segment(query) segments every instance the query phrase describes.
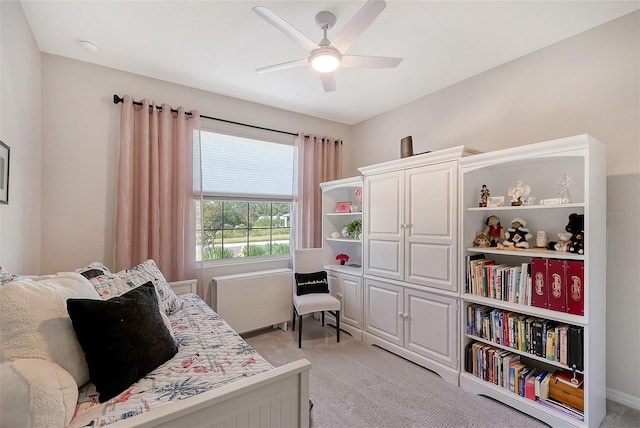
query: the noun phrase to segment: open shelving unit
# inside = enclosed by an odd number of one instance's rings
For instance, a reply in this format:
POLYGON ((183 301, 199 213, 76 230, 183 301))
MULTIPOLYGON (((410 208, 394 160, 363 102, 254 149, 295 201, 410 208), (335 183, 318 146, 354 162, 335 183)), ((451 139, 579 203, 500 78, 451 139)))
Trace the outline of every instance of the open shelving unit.
MULTIPOLYGON (((362 176, 358 176, 322 183, 321 182, 323 222, 322 227, 324 265, 327 272, 330 292, 341 301, 340 322, 341 329, 346 331, 359 341, 362 337, 362 276, 363 248, 362 239, 342 235, 342 231, 345 226, 355 220, 362 220, 363 216, 362 185, 362 176), (350 212, 336 212, 338 203, 346 203, 352 208, 350 212), (341 253, 349 255, 349 260, 343 266, 336 260, 336 256, 341 253), (360 194, 360 199, 356 193, 357 189, 360 194)), ((327 315, 330 321, 331 316, 327 315)))
POLYGON ((351 237, 346 237, 342 235, 343 228, 354 220, 362 220, 362 201, 356 196, 356 189, 362 190, 362 177, 352 177, 329 182, 321 183, 322 193, 322 199, 323 221, 322 230, 324 254, 324 263, 326 267, 353 274, 362 275, 362 240, 351 237), (352 212, 336 212, 336 208, 339 203, 349 203, 354 207, 352 212), (349 261, 343 266, 334 258, 341 253, 349 255, 349 261), (333 237, 336 233, 340 237, 333 237))
POLYGON ((471 392, 489 396, 554 426, 598 427, 606 414, 605 356, 606 220, 606 172, 605 145, 586 134, 566 138, 481 154, 460 160, 461 195, 460 200, 460 249, 460 278, 467 278, 467 257, 480 253, 499 264, 515 266, 530 262, 534 258, 580 261, 584 264, 583 292, 584 315, 577 315, 524 304, 520 304, 477 295, 464 288, 461 291, 460 348, 463 361, 461 365, 460 387, 471 392), (470 334, 467 330, 467 308, 473 305, 513 312, 528 317, 581 327, 583 332, 584 420, 580 420, 521 396, 466 371, 467 346, 478 342, 517 354, 526 364, 540 369, 571 370, 567 365, 470 334), (550 241, 558 241, 557 233, 564 231, 571 213, 584 214, 584 254, 579 254, 534 248, 511 250, 507 249, 471 247, 477 233, 484 230, 486 217, 497 214, 503 227, 506 231, 514 218, 524 219, 533 238, 529 242, 534 247, 536 231, 545 230, 550 241), (520 179, 531 188, 531 196, 537 197, 532 204, 524 206, 509 206, 508 188, 520 179), (569 186, 571 197, 570 203, 553 205, 539 205, 538 200, 557 197, 557 181, 565 173, 573 179, 569 186), (479 207, 480 185, 486 185, 493 196, 505 196, 505 206, 493 207, 479 207))

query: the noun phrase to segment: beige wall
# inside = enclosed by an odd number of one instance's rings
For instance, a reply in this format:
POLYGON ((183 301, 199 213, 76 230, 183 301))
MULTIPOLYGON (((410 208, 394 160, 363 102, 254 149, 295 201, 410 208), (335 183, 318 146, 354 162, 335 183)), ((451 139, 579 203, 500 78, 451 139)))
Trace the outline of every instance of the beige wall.
POLYGON ((11 148, 10 157, 9 205, 0 204, 0 265, 15 273, 28 273, 39 272, 41 260, 41 123, 41 56, 18 2, 10 2, 0 1, 0 87, 1 91, 0 104, 0 139, 11 148))
MULTIPOLYGON (((206 92, 166 82, 48 54, 43 54, 42 73, 43 127, 46 131, 43 136, 43 182, 42 203, 47 209, 42 221, 42 272, 49 272, 72 269, 96 260, 111 266, 113 249, 113 224, 116 164, 119 136, 120 106, 114 105, 112 99, 114 94, 130 94, 137 100, 146 97, 175 106, 182 105, 189 109, 198 109, 202 114, 292 132, 301 131, 333 136, 348 140, 350 129, 345 125, 206 92)), ((232 273, 256 267, 237 264, 205 272, 205 277, 232 273)), ((223 126, 216 122, 203 119, 203 126, 223 126)), ((284 266, 277 264, 263 267, 268 268, 284 266)))
POLYGON ((607 313, 607 384, 610 389, 608 397, 640 409, 640 368, 637 357, 640 353, 640 314, 640 272, 637 268, 640 250, 640 12, 636 12, 474 77, 356 125, 352 128, 354 143, 346 147, 347 174, 356 174, 357 167, 400 158, 400 138, 412 134, 415 153, 461 145, 487 151, 585 133, 592 135, 607 144, 608 183, 607 188, 608 232, 607 313))

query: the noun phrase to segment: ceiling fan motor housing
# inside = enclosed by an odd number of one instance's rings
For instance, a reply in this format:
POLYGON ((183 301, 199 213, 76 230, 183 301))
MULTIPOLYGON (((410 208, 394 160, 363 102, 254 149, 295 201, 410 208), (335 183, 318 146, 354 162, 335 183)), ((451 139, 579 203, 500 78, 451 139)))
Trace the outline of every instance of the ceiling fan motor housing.
POLYGON ((328 30, 332 28, 335 24, 337 19, 333 13, 326 11, 322 11, 317 13, 315 17, 315 22, 318 27, 324 30, 328 30))

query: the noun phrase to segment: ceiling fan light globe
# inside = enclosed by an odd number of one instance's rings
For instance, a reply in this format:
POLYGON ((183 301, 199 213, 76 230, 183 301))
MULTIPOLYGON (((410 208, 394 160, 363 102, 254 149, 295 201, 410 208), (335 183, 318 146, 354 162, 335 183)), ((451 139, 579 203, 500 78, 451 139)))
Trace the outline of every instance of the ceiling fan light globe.
POLYGON ((336 54, 332 52, 320 52, 311 56, 311 65, 313 69, 321 73, 327 73, 335 71, 339 67, 340 63, 340 57, 336 54))

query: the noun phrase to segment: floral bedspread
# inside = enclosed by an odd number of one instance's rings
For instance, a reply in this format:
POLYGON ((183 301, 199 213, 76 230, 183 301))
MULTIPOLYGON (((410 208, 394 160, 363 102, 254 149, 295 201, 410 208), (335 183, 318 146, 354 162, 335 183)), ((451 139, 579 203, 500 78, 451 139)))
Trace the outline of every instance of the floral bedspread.
POLYGON ((95 386, 90 383, 80 388, 76 413, 69 427, 98 427, 137 415, 171 402, 185 399, 242 378, 248 377, 274 368, 239 336, 219 315, 214 312, 196 295, 188 294, 179 296, 185 302, 182 309, 169 316, 174 334, 179 350, 175 356, 119 395, 104 403, 99 403, 95 386))

